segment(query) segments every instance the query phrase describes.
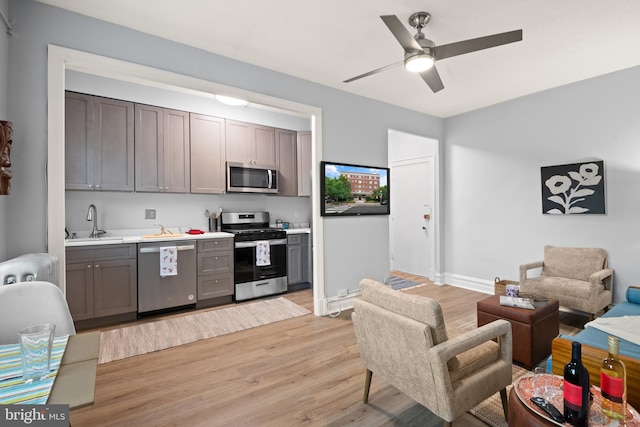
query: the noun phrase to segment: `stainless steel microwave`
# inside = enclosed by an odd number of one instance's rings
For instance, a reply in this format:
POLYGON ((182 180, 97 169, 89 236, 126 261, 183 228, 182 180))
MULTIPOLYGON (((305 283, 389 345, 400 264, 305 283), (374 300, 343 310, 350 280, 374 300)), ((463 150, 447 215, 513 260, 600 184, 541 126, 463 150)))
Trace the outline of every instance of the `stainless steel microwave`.
POLYGON ((227 162, 227 192, 262 193, 277 193, 278 171, 273 167, 248 163, 227 162))

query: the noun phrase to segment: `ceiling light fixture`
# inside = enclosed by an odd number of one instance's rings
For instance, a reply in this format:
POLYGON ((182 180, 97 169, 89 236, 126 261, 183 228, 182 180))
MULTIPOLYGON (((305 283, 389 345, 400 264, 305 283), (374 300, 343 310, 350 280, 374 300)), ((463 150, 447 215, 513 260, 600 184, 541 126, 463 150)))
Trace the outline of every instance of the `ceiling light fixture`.
POLYGON ((249 104, 249 101, 241 99, 223 95, 216 94, 216 100, 222 103, 227 105, 238 106, 245 106, 249 104))
POLYGON ((425 71, 433 67, 435 61, 434 60, 433 56, 424 52, 413 52, 405 54, 404 64, 406 69, 411 72, 417 73, 425 71))

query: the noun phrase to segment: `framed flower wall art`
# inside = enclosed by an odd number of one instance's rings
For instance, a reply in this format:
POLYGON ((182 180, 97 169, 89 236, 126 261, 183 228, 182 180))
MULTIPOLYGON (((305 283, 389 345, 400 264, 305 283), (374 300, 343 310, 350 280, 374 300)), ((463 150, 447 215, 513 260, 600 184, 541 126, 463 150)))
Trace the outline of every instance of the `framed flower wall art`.
POLYGON ((542 205, 542 214, 605 214, 604 161, 592 161, 590 162, 569 164, 555 166, 541 167, 542 205))

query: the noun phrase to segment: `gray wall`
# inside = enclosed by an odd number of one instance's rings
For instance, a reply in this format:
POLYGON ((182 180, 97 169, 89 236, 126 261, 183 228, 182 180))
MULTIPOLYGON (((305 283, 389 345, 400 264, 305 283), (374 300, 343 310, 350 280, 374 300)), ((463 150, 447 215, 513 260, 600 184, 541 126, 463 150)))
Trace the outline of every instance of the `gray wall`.
MULTIPOLYGON (((11 39, 9 83, 12 90, 9 96, 9 112, 13 119, 16 132, 25 140, 17 149, 15 166, 17 182, 14 188, 15 198, 7 209, 7 239, 13 243, 8 248, 8 256, 46 250, 45 238, 47 117, 46 112, 46 76, 47 44, 54 44, 192 76, 321 108, 323 112, 323 158, 328 160, 377 165, 387 165, 387 130, 391 128, 442 140, 444 124, 442 120, 352 95, 333 89, 178 44, 27 0, 10 0, 10 9, 17 35, 11 39)), ((324 221, 326 297, 335 296, 338 289, 356 290, 361 277, 383 278, 388 272, 388 224, 386 216, 369 218, 332 218, 324 221)))
MULTIPOLYGON (((6 32, 3 24, 0 24, 0 120, 12 120, 8 114, 8 73, 9 51, 9 36, 6 32)), ((7 206, 9 202, 10 196, 0 196, 0 260, 4 260, 7 256, 7 247, 8 243, 7 234, 7 206)), ((8 0, 0 0, 0 9, 8 17, 8 0)))
MULTIPOLYGON (((30 1, 10 0, 9 10, 16 33, 9 40, 8 105, 2 106, 15 125, 14 172, 12 195, 0 201, 1 222, 0 258, 46 250, 45 234, 46 190, 46 46, 50 43, 181 73, 322 108, 324 160, 377 165, 387 165, 387 129, 420 135, 444 141, 442 155, 444 268, 448 283, 488 289, 495 276, 517 279, 519 263, 541 259, 544 244, 603 247, 610 253, 610 264, 615 270, 616 301, 622 299, 625 288, 639 278, 640 232, 635 219, 640 203, 636 190, 640 181, 637 163, 640 154, 639 93, 640 68, 635 68, 530 96, 444 120, 412 112, 132 31, 30 1), (560 217, 541 214, 540 167, 580 161, 593 158, 605 160, 607 214, 603 216, 579 215, 560 217)), ((361 276, 381 278, 388 273, 388 223, 386 217, 361 218, 329 218, 324 220, 326 297, 336 296, 338 289, 355 290, 361 276)), ((0 67, 0 90, 7 90, 1 73, 6 72, 0 67)))
POLYGON ((450 283, 487 285, 496 277, 518 280, 518 265, 542 259, 544 245, 587 247, 602 247, 609 252, 609 264, 614 270, 615 301, 623 300, 626 287, 637 284, 640 276, 640 228, 637 217, 640 209, 640 120, 640 67, 626 70, 529 96, 445 120, 446 141, 444 158, 445 230, 445 268, 450 283), (580 162, 594 158, 604 160, 606 185, 606 215, 542 215, 540 167, 580 162))

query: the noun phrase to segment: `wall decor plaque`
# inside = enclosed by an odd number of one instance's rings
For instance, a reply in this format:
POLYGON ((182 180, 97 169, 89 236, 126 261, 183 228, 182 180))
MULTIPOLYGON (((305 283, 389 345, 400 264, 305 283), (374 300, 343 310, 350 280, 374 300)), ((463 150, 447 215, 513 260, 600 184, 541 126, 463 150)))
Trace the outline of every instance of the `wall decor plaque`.
POLYGON ((557 215, 570 214, 605 214, 605 194, 604 161, 591 161, 587 162, 545 167, 541 167, 542 205, 542 214, 553 214, 557 215))

